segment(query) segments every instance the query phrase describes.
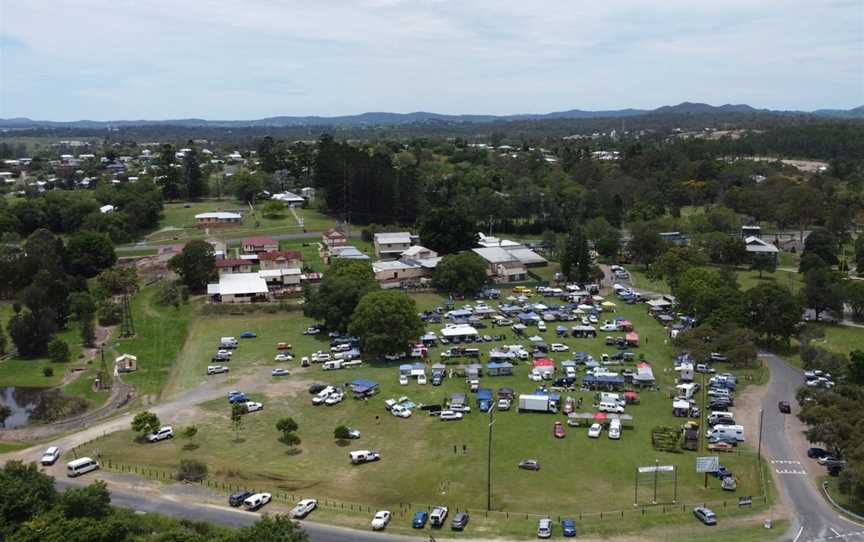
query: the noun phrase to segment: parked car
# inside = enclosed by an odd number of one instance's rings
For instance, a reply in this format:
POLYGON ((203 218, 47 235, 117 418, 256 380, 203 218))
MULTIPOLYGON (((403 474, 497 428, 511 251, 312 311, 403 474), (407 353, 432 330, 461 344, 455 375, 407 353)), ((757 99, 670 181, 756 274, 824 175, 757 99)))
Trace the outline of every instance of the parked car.
POLYGON ((274 377, 287 376, 290 374, 286 369, 282 368, 276 368, 271 371, 271 375, 274 377))
POLYGON ((165 426, 154 432, 150 433, 146 436, 147 441, 153 443, 158 442, 162 440, 173 438, 174 435, 172 426, 165 426))
POLYGON ((225 373, 229 372, 229 368, 225 366, 219 365, 211 365, 207 367, 207 375, 212 375, 225 373))
POLYGON ((255 494, 254 492, 250 491, 241 491, 230 495, 228 501, 230 506, 234 507, 238 507, 242 505, 245 500, 255 494))
POLYGON ((212 356, 211 361, 218 362, 229 362, 231 358, 230 357, 229 355, 221 354, 217 353, 216 355, 212 356))
POLYGON ((817 458, 817 463, 821 465, 838 464, 846 464, 844 459, 830 455, 825 455, 821 457, 817 458))
POLYGON ((594 423, 589 427, 588 434, 589 438, 599 438, 602 432, 602 426, 598 423, 594 423))
POLYGON ((425 511, 417 511, 414 515, 412 521, 412 527, 416 529, 420 529, 424 528, 426 523, 428 519, 428 513, 425 511))
POLYGON ((320 333, 321 333, 321 329, 319 327, 315 326, 311 326, 306 328, 306 330, 302 333, 305 335, 316 335, 320 333))
POLYGON ((244 393, 236 393, 238 394, 229 395, 228 399, 230 404, 239 403, 244 403, 250 400, 248 398, 244 393))
POLYGON ((303 499, 296 504, 289 512, 289 515, 293 518, 304 518, 310 514, 317 506, 317 499, 303 499))
POLYGON ((565 437, 565 431, 563 425, 560 421, 555 421, 553 427, 553 433, 554 437, 560 439, 565 437))
POLYGON ((278 342, 276 346, 277 351, 278 350, 283 350, 292 349, 293 347, 290 343, 284 342, 278 342))
POLYGON ((332 393, 323 401, 326 406, 332 406, 338 404, 344 400, 344 393, 340 390, 338 390, 332 393))
POLYGON ((550 345, 550 349, 554 352, 560 352, 569 351, 569 347, 566 345, 558 343, 554 343, 550 345))
POLYGON ((456 514, 451 522, 451 529, 461 531, 466 527, 469 521, 470 517, 468 512, 463 511, 456 514))
POLYGON ((269 493, 260 493, 247 497, 243 502, 243 504, 246 509, 252 511, 257 510, 269 503, 272 499, 272 495, 269 493))
POLYGON ((249 339, 254 338, 258 337, 257 336, 256 332, 246 331, 240 334, 240 338, 245 339, 249 339))
POLYGON ((348 430, 348 438, 353 439, 359 439, 361 435, 360 431, 356 429, 351 428, 347 428, 348 430))
POLYGON ((263 404, 259 402, 250 401, 245 403, 246 412, 249 413, 258 411, 263 410, 264 406, 263 404))
POLYGON ((391 512, 386 510, 376 512, 371 522, 371 526, 373 530, 382 530, 386 528, 389 523, 391 519, 391 512))
POLYGON ((533 470, 535 471, 540 470, 540 465, 538 460, 534 459, 526 459, 521 461, 518 465, 519 469, 529 470, 533 470))
POLYGON ((721 441, 713 442, 708 444, 708 450, 713 451, 732 451, 735 449, 735 445, 731 442, 725 441, 719 440, 721 441))
POLYGON ((789 402, 785 401, 780 401, 778 404, 778 408, 781 413, 783 413, 787 414, 791 413, 791 406, 789 402))
POLYGON ((552 535, 552 520, 549 518, 543 518, 538 521, 537 537, 543 539, 550 538, 552 535))
POLYGON ((445 506, 437 506, 433 508, 429 518, 432 527, 442 527, 449 513, 449 509, 445 506))
POLYGON ((828 456, 830 454, 826 450, 816 447, 812 447, 807 450, 807 458, 817 459, 828 456))
POLYGON ((715 513, 711 510, 705 507, 696 507, 693 511, 695 517, 704 524, 709 526, 716 525, 717 522, 715 513))
POLYGON ((391 414, 397 417, 406 418, 411 416, 412 412, 411 410, 405 407, 400 404, 394 404, 390 410, 391 414))
POLYGON ((287 362, 293 360, 293 355, 286 353, 281 353, 274 356, 274 361, 279 362, 287 362))
POLYGON ((463 419, 463 415, 461 412, 457 412, 450 410, 444 410, 440 412, 439 416, 442 421, 459 420, 463 419))
POLYGON ((576 528, 576 523, 574 519, 568 518, 561 519, 562 533, 564 537, 575 537, 577 533, 576 528))
POLYGON ((55 446, 51 446, 44 452, 42 456, 40 461, 43 466, 48 466, 52 465, 60 458, 61 452, 59 447, 55 446))
POLYGON ((498 400, 497 405, 498 410, 505 411, 510 409, 512 404, 512 400, 505 398, 503 398, 498 400))

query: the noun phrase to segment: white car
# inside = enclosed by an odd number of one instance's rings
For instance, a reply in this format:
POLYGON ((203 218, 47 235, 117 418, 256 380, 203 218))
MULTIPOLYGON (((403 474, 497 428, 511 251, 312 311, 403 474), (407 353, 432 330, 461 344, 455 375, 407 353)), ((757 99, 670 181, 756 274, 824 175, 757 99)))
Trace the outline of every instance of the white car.
POLYGON ((450 410, 441 411, 439 416, 442 421, 459 420, 463 419, 463 413, 450 410))
POLYGON ((234 354, 231 350, 225 349, 218 349, 216 355, 219 356, 223 356, 230 357, 234 354))
POLYGON ((411 410, 405 407, 400 404, 396 404, 391 407, 390 411, 394 416, 404 418, 409 418, 412 414, 411 410))
POLYGON ((272 499, 272 495, 269 493, 257 493, 245 499, 243 502, 244 507, 248 510, 253 511, 257 510, 269 503, 272 499))
POLYGON ((618 331, 619 329, 618 325, 614 323, 610 322, 608 322, 603 324, 600 328, 601 331, 610 332, 618 331))
POLYGON ((263 404, 259 402, 247 401, 249 402, 244 403, 247 413, 263 410, 263 404))
POLYGON ((174 437, 173 429, 171 426, 163 426, 157 432, 149 433, 146 437, 147 441, 153 443, 174 437))
POLYGON ((340 391, 331 394, 325 399, 324 403, 328 406, 332 406, 341 402, 344 400, 344 393, 340 391))
POLYGON ((617 440, 621 438, 621 431, 620 426, 616 425, 612 425, 609 429, 608 434, 608 438, 610 439, 617 440))
POLYGON ((539 331, 543 332, 547 331, 547 327, 545 323, 542 320, 537 323, 537 327, 539 331))
POLYGON ((213 375, 218 374, 225 373, 229 372, 229 368, 225 366, 219 365, 212 365, 207 367, 207 375, 213 375))
POLYGON ((382 530, 386 528, 390 521, 391 517, 391 512, 386 510, 376 512, 371 523, 371 525, 373 530, 382 530))
POLYGON ((399 384, 402 385, 407 385, 408 383, 408 376, 404 374, 400 374, 399 377, 399 384))
POLYGON ((555 352, 564 352, 569 350, 569 346, 559 343, 554 343, 550 345, 550 349, 555 352))
POLYGON ((293 518, 304 518, 316 508, 317 508, 317 499, 303 499, 296 504, 289 512, 290 516, 293 518))
POLYGON ((347 343, 343 343, 345 344, 340 344, 330 348, 331 352, 337 353, 340 352, 346 352, 350 350, 351 350, 351 345, 347 343))
POLYGON ((596 316, 594 315, 589 315, 588 318, 590 324, 597 324, 598 322, 598 320, 596 316))
POLYGON ((324 403, 328 397, 336 391, 335 388, 331 386, 328 386, 322 390, 315 395, 312 400, 313 405, 319 405, 324 403))
POLYGON ((293 360, 293 355, 286 353, 279 353, 274 357, 274 361, 281 362, 285 362, 293 360))
POLYGON ((42 456, 40 461, 43 466, 49 466, 54 464, 60 457, 61 453, 60 448, 55 446, 51 446, 44 452, 42 456))
POLYGON ((330 361, 332 358, 329 352, 318 351, 312 354, 311 358, 313 362, 321 362, 330 361))
POLYGON ((470 405, 464 404, 460 405, 453 405, 448 409, 454 412, 469 413, 471 412, 471 408, 470 405))
POLYGON ((425 374, 420 374, 422 375, 418 375, 417 379, 417 383, 421 385, 423 385, 427 384, 427 378, 425 374))
POLYGON ((276 368, 272 370, 271 375, 275 377, 283 376, 287 376, 290 374, 286 369, 282 368, 276 368))
POLYGON ((594 423, 589 427, 588 434, 589 438, 599 438, 602 432, 602 426, 598 423, 594 423))

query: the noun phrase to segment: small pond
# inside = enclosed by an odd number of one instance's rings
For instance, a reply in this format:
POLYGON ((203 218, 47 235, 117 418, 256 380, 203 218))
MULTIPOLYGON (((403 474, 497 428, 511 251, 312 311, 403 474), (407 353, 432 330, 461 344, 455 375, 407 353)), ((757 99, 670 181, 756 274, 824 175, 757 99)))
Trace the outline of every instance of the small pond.
POLYGON ((25 426, 29 424, 31 415, 33 411, 39 403, 39 399, 46 390, 44 388, 4 387, 0 387, 0 404, 6 405, 11 408, 12 414, 5 420, 5 428, 11 428, 25 426))

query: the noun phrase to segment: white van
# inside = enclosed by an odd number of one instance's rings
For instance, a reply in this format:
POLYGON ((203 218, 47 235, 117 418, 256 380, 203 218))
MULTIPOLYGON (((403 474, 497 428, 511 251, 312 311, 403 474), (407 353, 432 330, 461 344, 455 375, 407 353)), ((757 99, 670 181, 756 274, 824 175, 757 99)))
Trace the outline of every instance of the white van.
POLYGON ((742 442, 745 440, 743 426, 739 425, 721 425, 715 425, 708 434, 708 438, 721 437, 730 437, 734 436, 738 442, 742 442))
POLYGON ((622 396, 616 393, 604 392, 599 392, 599 398, 601 402, 609 402, 618 404, 622 406, 626 404, 622 396))
POLYGON ((621 438, 621 424, 620 420, 616 418, 611 420, 608 432, 608 438, 616 440, 621 438))
POLYGON ((602 412, 615 413, 624 413, 624 407, 614 401, 601 401, 597 409, 602 412))
POLYGON ((82 457, 82 458, 72 461, 67 464, 67 475, 70 477, 76 477, 91 471, 99 469, 99 463, 93 459, 86 457, 82 457))

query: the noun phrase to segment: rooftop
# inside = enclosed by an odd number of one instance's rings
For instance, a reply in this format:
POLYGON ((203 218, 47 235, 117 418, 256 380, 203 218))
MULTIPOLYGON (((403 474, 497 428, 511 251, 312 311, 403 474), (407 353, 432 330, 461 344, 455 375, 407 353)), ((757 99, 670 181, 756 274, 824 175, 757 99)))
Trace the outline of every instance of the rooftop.
POLYGON ((218 283, 208 285, 208 294, 230 295, 255 294, 264 294, 268 293, 268 288, 265 280, 260 277, 258 273, 238 273, 232 274, 222 275, 218 283))
POLYGON ((272 251, 264 253, 259 255, 259 260, 275 260, 279 259, 296 260, 302 260, 302 253, 299 251, 289 250, 284 251, 272 251))
POLYGON ((409 232, 392 232, 394 233, 385 232, 383 233, 378 233, 374 235, 375 242, 379 244, 410 244, 411 240, 411 236, 409 232))
POLYGON ((208 212, 207 213, 195 214, 195 220, 215 219, 231 220, 230 219, 238 220, 242 219, 242 215, 236 213, 224 212, 208 212))

